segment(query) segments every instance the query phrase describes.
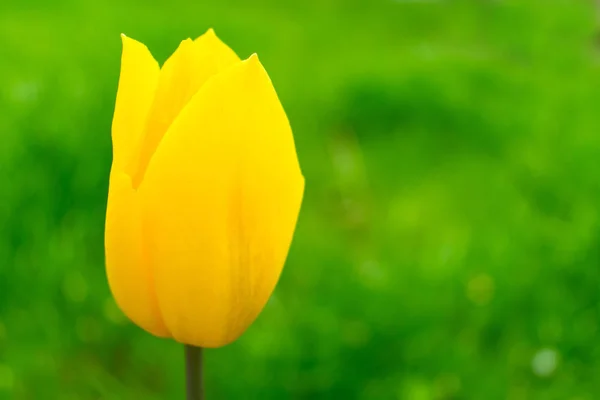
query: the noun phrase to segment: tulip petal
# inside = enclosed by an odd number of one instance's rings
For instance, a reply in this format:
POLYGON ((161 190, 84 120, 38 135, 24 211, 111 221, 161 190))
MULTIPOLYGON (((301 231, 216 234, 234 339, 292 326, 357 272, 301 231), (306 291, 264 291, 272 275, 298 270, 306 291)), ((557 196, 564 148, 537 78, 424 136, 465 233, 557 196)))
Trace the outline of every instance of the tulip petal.
POLYGON ((108 280, 114 298, 121 309, 132 321, 144 329, 157 336, 166 337, 170 336, 163 322, 154 289, 154 285, 146 255, 142 246, 143 236, 138 195, 132 188, 129 176, 122 172, 113 169, 111 173, 107 210, 105 235, 106 265, 108 280))
POLYGON ((148 113, 153 100, 160 71, 158 64, 146 47, 141 43, 122 34, 122 42, 123 46, 120 77, 112 126, 113 156, 113 164, 123 171, 132 156, 139 141, 146 124, 148 113))
POLYGON ((194 41, 187 39, 183 41, 171 57, 166 61, 161 70, 155 98, 151 110, 143 141, 140 146, 139 158, 134 161, 135 165, 130 169, 135 170, 133 177, 134 187, 138 187, 142 179, 149 161, 167 129, 183 108, 208 79, 239 61, 237 55, 215 35, 214 31, 211 29, 194 41))
POLYGON ((219 347, 236 339, 253 321, 261 311, 278 281, 292 238, 303 194, 304 182, 299 166, 289 123, 268 76, 255 55, 208 81, 184 109, 172 125, 154 154, 139 190, 148 241, 145 245, 151 261, 159 303, 167 326, 175 339, 181 342, 204 347, 219 347))

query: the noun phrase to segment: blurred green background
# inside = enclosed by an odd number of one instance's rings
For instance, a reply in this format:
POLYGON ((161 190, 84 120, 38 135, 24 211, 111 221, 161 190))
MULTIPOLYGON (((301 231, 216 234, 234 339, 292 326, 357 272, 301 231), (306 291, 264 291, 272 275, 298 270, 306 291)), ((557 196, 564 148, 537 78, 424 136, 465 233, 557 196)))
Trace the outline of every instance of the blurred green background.
POLYGON ((229 1, 26 1, 4 0, 0 6, 0 399, 184 399, 183 353, 180 344, 152 337, 125 320, 111 299, 104 271, 103 228, 111 154, 110 129, 120 63, 120 32, 144 42, 162 63, 184 38, 198 36, 210 27, 243 58, 256 51, 271 76, 292 124, 307 187, 296 235, 279 286, 260 318, 235 345, 206 352, 207 399, 554 399, 583 400, 600 398, 600 171, 600 55, 597 37, 597 5, 591 1, 401 1, 395 0, 229 1))

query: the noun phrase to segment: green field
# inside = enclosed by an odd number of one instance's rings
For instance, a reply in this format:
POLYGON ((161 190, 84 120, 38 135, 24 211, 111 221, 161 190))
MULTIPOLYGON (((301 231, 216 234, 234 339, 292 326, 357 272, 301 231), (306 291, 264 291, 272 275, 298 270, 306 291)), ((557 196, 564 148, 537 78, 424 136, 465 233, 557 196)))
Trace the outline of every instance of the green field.
POLYGON ((146 43, 161 64, 184 38, 198 36, 210 27, 244 59, 256 51, 271 77, 290 120, 307 186, 296 234, 281 281, 263 313, 239 341, 225 348, 205 351, 207 399, 591 400, 600 398, 600 94, 600 46, 597 33, 598 13, 592 1, 309 0, 303 1, 146 1, 4 0, 0 5, 0 399, 184 399, 183 350, 179 344, 150 336, 123 318, 110 296, 104 268, 104 219, 111 155, 110 129, 119 72, 122 33, 146 43))

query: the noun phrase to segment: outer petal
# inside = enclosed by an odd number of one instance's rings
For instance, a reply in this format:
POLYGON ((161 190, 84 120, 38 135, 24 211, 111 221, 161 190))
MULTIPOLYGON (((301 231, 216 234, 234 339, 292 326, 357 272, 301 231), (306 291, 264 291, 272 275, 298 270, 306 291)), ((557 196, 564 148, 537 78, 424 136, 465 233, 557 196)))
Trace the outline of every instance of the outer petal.
POLYGON ((143 141, 140 146, 139 158, 135 160, 136 165, 130 169, 135 170, 133 181, 135 187, 139 186, 145 172, 148 163, 163 136, 173 121, 193 96, 209 78, 240 61, 236 54, 216 36, 212 29, 194 41, 187 39, 183 41, 173 55, 166 61, 161 70, 155 99, 152 105, 149 119, 146 127, 143 141))
POLYGON ((143 328, 158 336, 169 336, 161 318, 151 280, 150 271, 142 250, 141 222, 137 196, 131 186, 131 180, 124 170, 137 150, 156 88, 159 74, 158 65, 146 47, 141 43, 122 35, 123 47, 120 78, 112 129, 113 151, 113 163, 110 180, 105 231, 106 268, 110 287, 117 303, 124 313, 134 322, 143 328))
POLYGON ((255 55, 207 82, 182 112, 163 139, 148 167, 140 192, 143 204, 143 216, 149 239, 147 246, 155 276, 155 283, 160 305, 169 330, 177 341, 204 347, 218 347, 233 341, 252 323, 264 306, 277 282, 289 248, 301 202, 304 184, 297 159, 291 129, 268 76, 255 55))
POLYGON ((135 323, 144 329, 158 336, 170 336, 162 320, 147 259, 147 254, 144 253, 142 243, 143 239, 142 235, 139 200, 137 194, 132 188, 129 176, 122 172, 113 169, 111 173, 105 232, 106 262, 108 281, 115 300, 123 312, 135 323))
POLYGON ((113 154, 113 164, 121 170, 128 163, 146 125, 147 116, 154 97, 159 75, 159 66, 145 46, 134 40, 122 35, 123 47, 120 76, 112 128, 113 154))

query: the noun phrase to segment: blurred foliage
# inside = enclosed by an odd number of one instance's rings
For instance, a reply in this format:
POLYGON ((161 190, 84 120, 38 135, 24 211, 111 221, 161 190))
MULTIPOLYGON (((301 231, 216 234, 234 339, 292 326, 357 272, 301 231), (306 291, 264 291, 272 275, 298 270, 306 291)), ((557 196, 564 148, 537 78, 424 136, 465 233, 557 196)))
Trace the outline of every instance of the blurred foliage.
POLYGON ((286 2, 273 0, 202 2, 33 0, 4 0, 0 7, 0 399, 175 399, 184 397, 183 353, 180 344, 151 337, 125 320, 109 295, 103 264, 103 222, 111 155, 110 128, 119 69, 121 32, 146 43, 161 63, 185 37, 196 37, 210 27, 243 58, 257 51, 271 76, 292 124, 308 186, 297 232, 280 284, 261 317, 238 342, 226 348, 207 351, 206 372, 208 399, 597 399, 600 395, 600 214, 600 110, 600 69, 596 37, 597 13, 593 1, 467 1, 321 0, 286 2))

